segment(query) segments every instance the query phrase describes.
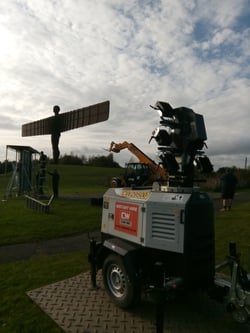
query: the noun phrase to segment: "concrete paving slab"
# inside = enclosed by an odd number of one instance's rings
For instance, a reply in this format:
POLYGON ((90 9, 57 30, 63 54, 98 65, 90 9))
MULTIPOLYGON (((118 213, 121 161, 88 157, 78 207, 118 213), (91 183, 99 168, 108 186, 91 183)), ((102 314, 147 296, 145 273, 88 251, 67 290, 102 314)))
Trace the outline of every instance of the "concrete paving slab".
MULTIPOLYGON (((100 271, 97 276, 97 284, 101 287, 97 290, 93 290, 91 287, 89 271, 62 281, 27 292, 28 296, 67 333, 156 333, 154 304, 143 301, 137 307, 130 311, 125 311, 118 308, 112 303, 106 294, 102 284, 102 279, 100 271)), ((195 294, 187 296, 186 294, 172 302, 165 305, 165 312, 164 333, 245 333, 250 332, 250 325, 237 325, 225 311, 223 306, 210 299, 204 294, 195 294)))

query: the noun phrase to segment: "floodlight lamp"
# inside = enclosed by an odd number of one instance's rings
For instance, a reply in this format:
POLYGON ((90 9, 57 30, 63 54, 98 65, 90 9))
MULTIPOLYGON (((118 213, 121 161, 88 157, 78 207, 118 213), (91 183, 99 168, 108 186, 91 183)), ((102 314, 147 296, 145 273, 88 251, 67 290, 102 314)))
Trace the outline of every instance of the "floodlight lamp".
POLYGON ((161 101, 157 101, 155 105, 155 108, 161 111, 162 112, 162 116, 164 117, 171 118, 174 116, 174 110, 169 103, 161 101))
POLYGON ((155 128, 152 133, 150 140, 149 138, 149 143, 150 143, 152 139, 157 137, 160 130, 160 128, 155 128))
POLYGON ((165 130, 158 128, 156 128, 153 132, 150 140, 150 142, 153 137, 155 139, 158 145, 163 146, 169 146, 172 142, 171 134, 170 134, 165 130))

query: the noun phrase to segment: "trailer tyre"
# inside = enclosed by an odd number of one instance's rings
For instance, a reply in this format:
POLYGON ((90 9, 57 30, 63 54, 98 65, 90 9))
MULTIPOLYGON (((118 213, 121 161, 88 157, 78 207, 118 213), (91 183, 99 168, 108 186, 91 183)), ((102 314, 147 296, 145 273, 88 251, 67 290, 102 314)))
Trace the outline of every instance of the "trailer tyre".
POLYGON ((110 297, 115 304, 121 308, 127 308, 133 305, 136 299, 136 295, 135 288, 134 284, 132 283, 126 270, 123 261, 121 257, 117 255, 111 254, 105 259, 103 266, 103 280, 105 288, 110 297))

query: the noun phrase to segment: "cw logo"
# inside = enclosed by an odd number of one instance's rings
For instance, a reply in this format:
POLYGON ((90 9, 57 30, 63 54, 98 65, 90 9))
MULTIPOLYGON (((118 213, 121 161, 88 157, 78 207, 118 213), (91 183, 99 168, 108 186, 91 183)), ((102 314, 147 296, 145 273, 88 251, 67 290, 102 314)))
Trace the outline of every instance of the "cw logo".
POLYGON ((129 220, 130 218, 130 213, 128 212, 121 212, 121 218, 124 219, 129 220))

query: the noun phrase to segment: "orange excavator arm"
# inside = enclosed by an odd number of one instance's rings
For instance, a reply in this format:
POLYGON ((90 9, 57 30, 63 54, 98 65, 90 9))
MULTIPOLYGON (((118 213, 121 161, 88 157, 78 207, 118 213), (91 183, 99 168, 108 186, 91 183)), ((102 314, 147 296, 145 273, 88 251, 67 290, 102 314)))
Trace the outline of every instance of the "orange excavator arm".
POLYGON ((113 140, 110 145, 109 151, 117 153, 124 149, 127 149, 133 154, 137 157, 140 162, 140 163, 147 164, 152 171, 155 175, 159 174, 161 180, 165 181, 168 179, 168 175, 164 168, 163 168, 155 162, 143 152, 135 145, 132 143, 127 143, 129 142, 125 141, 122 143, 115 143, 113 140))

